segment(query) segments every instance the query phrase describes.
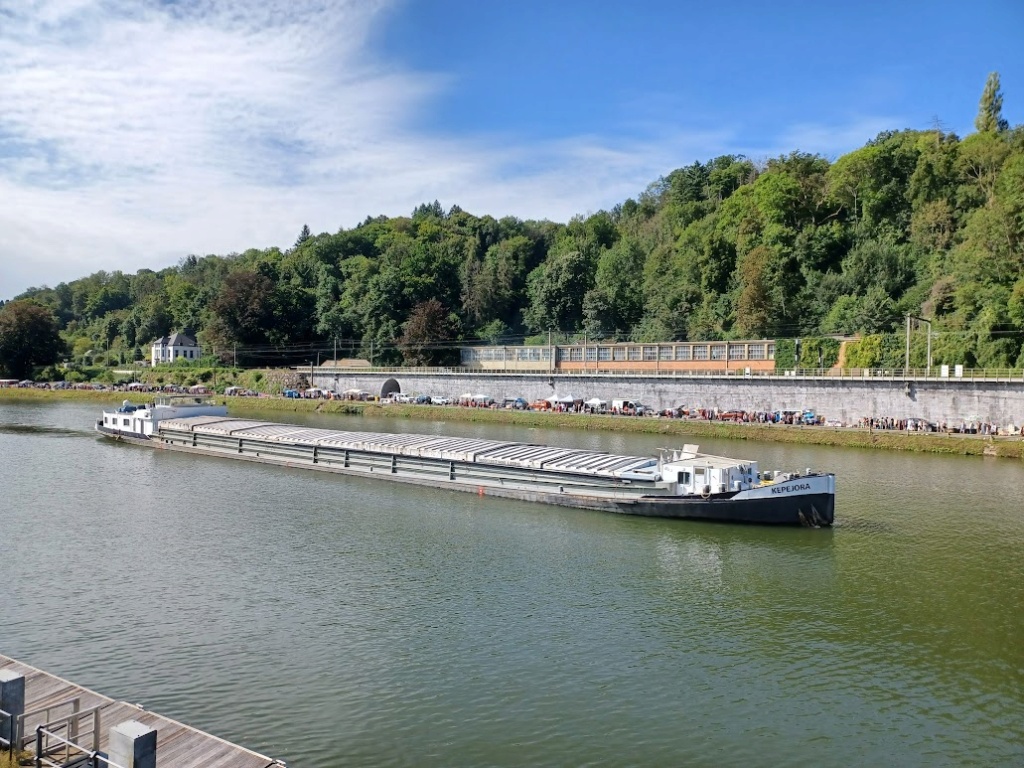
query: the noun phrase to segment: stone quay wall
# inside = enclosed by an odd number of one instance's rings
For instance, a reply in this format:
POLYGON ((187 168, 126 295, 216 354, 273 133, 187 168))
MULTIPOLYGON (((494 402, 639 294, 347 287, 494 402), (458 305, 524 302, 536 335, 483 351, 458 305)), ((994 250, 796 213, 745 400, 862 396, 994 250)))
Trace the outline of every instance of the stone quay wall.
POLYGON ((985 422, 1003 425, 1024 423, 1024 379, 919 378, 895 376, 875 377, 702 375, 684 376, 468 372, 464 371, 422 372, 415 369, 380 371, 318 369, 304 374, 310 385, 340 393, 354 388, 381 397, 396 392, 457 398, 465 394, 485 394, 497 400, 522 397, 529 401, 567 395, 585 399, 597 397, 611 404, 613 399, 628 399, 661 410, 681 405, 718 410, 769 411, 784 409, 810 409, 827 419, 836 419, 851 425, 863 417, 919 418, 938 423, 985 422))

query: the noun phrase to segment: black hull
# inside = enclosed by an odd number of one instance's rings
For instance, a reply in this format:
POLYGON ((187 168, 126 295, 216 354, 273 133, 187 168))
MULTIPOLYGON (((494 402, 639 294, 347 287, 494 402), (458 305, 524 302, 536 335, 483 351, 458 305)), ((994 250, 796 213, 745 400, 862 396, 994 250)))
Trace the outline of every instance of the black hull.
POLYGON ((713 496, 707 499, 692 497, 670 498, 645 498, 631 504, 619 504, 618 512, 645 516, 768 525, 791 525, 814 527, 827 527, 833 525, 835 498, 833 494, 822 493, 783 497, 735 498, 717 498, 713 496))

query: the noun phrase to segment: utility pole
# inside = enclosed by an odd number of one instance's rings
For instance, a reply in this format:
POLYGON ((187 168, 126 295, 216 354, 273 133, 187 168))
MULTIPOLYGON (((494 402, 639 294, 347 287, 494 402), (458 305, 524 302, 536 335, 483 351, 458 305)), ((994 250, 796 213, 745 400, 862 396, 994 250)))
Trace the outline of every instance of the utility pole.
POLYGON ((906 355, 903 359, 903 376, 906 376, 910 371, 910 317, 909 313, 906 317, 906 355))
POLYGON ((549 373, 553 374, 554 368, 554 358, 555 354, 553 345, 552 344, 552 329, 549 328, 548 336, 549 356, 549 373))
POLYGON ((911 320, 927 324, 927 345, 926 362, 928 375, 930 375, 932 364, 931 344, 932 330, 932 324, 929 320, 911 315, 907 315, 906 344, 906 370, 909 370, 910 335, 911 325, 911 320))
POLYGON ((337 336, 335 336, 334 339, 334 354, 333 358, 335 367, 337 366, 337 336))

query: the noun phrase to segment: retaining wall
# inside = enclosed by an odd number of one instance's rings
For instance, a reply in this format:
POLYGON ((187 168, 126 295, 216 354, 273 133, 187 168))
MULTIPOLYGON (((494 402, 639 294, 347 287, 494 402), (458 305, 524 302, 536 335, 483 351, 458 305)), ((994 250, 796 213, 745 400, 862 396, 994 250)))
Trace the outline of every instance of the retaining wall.
POLYGON ((984 421, 1002 425, 1024 423, 1024 381, 967 379, 909 378, 758 377, 726 376, 622 376, 605 374, 435 373, 316 371, 312 377, 312 386, 342 392, 349 389, 363 389, 378 397, 397 391, 408 394, 422 393, 455 398, 467 393, 488 395, 500 401, 506 398, 523 397, 530 401, 556 395, 606 399, 630 399, 661 409, 682 405, 724 410, 769 411, 780 409, 811 409, 828 419, 838 419, 849 425, 864 417, 920 418, 939 423, 984 421))

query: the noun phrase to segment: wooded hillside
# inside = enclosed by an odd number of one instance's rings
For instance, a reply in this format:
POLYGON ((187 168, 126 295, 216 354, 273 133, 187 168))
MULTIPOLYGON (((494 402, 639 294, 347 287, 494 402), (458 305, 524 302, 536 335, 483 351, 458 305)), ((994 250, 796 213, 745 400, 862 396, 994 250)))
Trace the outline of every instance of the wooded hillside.
MULTIPOLYGON (((27 299, 51 310, 70 357, 134 359, 153 339, 183 328, 196 329, 207 349, 245 365, 308 362, 319 350, 329 357, 337 340, 340 353, 392 363, 442 363, 457 341, 505 341, 556 334, 643 341, 851 335, 868 336, 849 365, 902 365, 904 316, 910 314, 933 322, 933 361, 977 367, 1021 367, 1024 358, 1024 126, 1009 127, 1003 119, 998 75, 991 75, 983 93, 973 134, 962 138, 937 128, 885 132, 836 161, 798 151, 762 162, 728 155, 675 170, 618 206, 562 224, 474 215, 456 206, 446 210, 437 202, 421 205, 407 217, 371 217, 352 229, 314 235, 304 227, 293 248, 187 258, 163 271, 100 272, 67 284, 30 290, 0 310, 0 320, 27 299)), ((914 365, 924 365, 924 343, 914 346, 914 365)), ((10 330, 0 337, 0 349, 12 349, 10 330)))

